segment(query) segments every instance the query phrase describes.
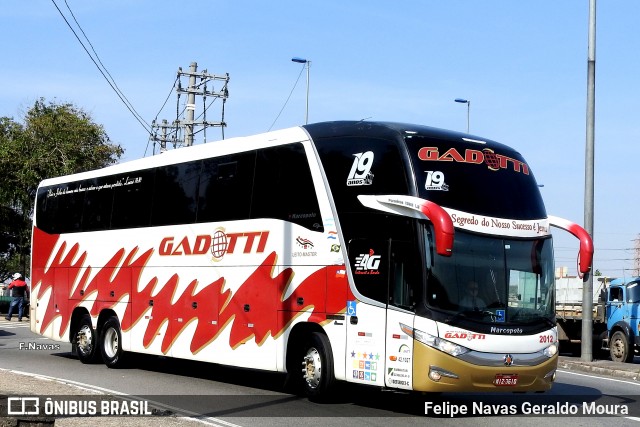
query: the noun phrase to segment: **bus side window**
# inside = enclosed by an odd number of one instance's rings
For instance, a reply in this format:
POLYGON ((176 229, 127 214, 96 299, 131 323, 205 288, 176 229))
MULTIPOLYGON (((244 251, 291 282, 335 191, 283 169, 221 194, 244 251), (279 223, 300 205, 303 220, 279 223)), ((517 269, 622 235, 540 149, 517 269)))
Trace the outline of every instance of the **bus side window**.
POLYGON ((256 165, 256 173, 251 210, 251 218, 272 218, 294 223, 315 231, 324 231, 315 189, 305 151, 301 143, 278 146, 258 150, 256 165))
POLYGON ((171 165, 158 168, 156 174, 151 225, 158 226, 176 224, 190 224, 196 221, 197 194, 201 164, 200 160, 176 165, 171 165))
POLYGON ((207 159, 203 160, 202 171, 200 176, 197 219, 198 223, 233 220, 244 220, 249 219, 252 187, 254 178, 255 158, 255 150, 232 155, 207 159))
POLYGON ((38 226, 45 231, 51 233, 62 233, 77 232, 81 231, 81 226, 82 212, 85 194, 84 192, 74 192, 81 183, 73 183, 68 185, 58 186, 54 186, 41 191, 39 203, 37 208, 38 226))
POLYGON ((90 231, 105 230, 109 228, 110 224, 113 201, 113 191, 109 189, 105 189, 97 190, 99 183, 98 179, 93 179, 86 182, 87 189, 85 198, 82 221, 82 231, 90 231))
POLYGON ((154 185, 155 169, 147 169, 108 177, 107 184, 114 186, 114 191, 113 208, 111 220, 111 229, 122 229, 149 226, 151 214, 151 208, 154 185))

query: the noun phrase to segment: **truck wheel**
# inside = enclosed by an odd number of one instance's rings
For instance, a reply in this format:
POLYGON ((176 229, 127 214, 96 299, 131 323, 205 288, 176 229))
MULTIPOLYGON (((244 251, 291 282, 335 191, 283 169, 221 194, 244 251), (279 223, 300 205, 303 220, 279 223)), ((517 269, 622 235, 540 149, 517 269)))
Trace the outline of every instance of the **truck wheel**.
POLYGON ((102 340, 101 351, 103 360, 106 366, 110 368, 118 368, 123 366, 124 358, 124 352, 121 346, 122 341, 119 320, 115 317, 110 317, 103 326, 101 336, 102 340))
POLYGON ((620 331, 616 331, 613 335, 609 344, 610 346, 610 355, 612 361, 621 362, 632 362, 634 357, 632 352, 630 351, 630 347, 628 338, 624 332, 620 331))
POLYGON ((92 326, 91 317, 88 315, 84 315, 80 321, 78 328, 75 334, 75 342, 74 344, 75 352, 81 362, 85 364, 96 363, 101 352, 98 350, 99 344, 99 339, 96 332, 92 326))
POLYGON ((335 381, 334 374, 334 369, 330 343, 327 336, 321 333, 313 332, 309 337, 305 345, 301 346, 302 351, 299 353, 301 357, 301 374, 298 378, 303 394, 312 399, 319 399, 326 396, 328 391, 335 381))

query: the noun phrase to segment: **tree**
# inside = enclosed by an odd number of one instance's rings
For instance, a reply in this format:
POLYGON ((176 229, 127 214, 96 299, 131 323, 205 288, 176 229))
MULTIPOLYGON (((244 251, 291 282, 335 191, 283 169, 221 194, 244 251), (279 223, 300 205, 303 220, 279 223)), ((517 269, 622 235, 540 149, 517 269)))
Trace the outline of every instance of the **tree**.
POLYGON ((57 104, 40 98, 27 112, 24 118, 24 124, 16 123, 12 118, 0 117, 0 166, 4 176, 0 183, 0 279, 4 279, 13 272, 20 271, 28 275, 32 218, 36 191, 40 181, 47 178, 104 167, 117 162, 124 152, 121 146, 111 142, 103 127, 93 122, 89 114, 69 103, 57 104))

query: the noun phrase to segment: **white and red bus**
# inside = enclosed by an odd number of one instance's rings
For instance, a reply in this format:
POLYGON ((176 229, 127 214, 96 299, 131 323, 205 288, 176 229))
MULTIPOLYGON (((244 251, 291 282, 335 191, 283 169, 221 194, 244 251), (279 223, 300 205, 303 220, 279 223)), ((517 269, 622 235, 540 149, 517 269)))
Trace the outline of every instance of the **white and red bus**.
POLYGON ((533 171, 516 150, 493 141, 423 126, 399 123, 339 121, 313 124, 257 135, 183 148, 97 170, 44 180, 37 191, 33 228, 31 329, 54 340, 71 342, 75 353, 84 364, 100 359, 111 368, 119 367, 132 352, 288 373, 306 395, 319 396, 339 381, 416 391, 547 391, 555 378, 558 345, 554 309, 554 269, 551 226, 564 228, 580 239, 579 270, 588 274, 593 252, 592 240, 582 227, 547 215, 533 171), (478 284, 477 298, 484 303, 476 308, 463 304, 468 283, 478 284))

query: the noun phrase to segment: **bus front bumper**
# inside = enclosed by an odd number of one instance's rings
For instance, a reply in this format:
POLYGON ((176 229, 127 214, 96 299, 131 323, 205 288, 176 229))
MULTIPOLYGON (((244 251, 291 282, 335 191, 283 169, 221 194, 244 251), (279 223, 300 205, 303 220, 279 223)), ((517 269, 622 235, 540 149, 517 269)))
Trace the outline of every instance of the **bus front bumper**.
POLYGON ((485 366, 470 363, 423 344, 414 340, 413 369, 413 387, 414 391, 433 392, 467 392, 486 391, 505 392, 546 391, 550 389, 555 378, 558 359, 557 354, 540 363, 533 366, 518 366, 518 354, 513 353, 513 364, 509 366, 485 366))

